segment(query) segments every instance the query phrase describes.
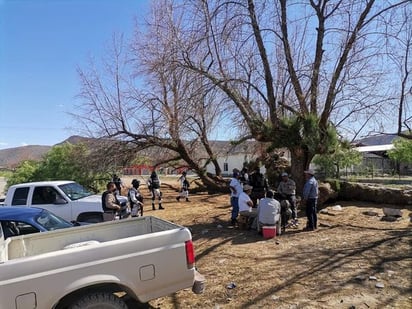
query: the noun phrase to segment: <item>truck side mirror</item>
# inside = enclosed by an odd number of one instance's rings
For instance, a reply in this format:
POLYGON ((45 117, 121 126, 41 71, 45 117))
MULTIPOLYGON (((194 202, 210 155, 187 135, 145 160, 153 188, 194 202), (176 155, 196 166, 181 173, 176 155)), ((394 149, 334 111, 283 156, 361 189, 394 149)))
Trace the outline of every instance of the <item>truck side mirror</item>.
POLYGON ((60 197, 56 198, 56 199, 54 203, 55 204, 59 205, 63 204, 67 204, 67 202, 64 198, 60 197))

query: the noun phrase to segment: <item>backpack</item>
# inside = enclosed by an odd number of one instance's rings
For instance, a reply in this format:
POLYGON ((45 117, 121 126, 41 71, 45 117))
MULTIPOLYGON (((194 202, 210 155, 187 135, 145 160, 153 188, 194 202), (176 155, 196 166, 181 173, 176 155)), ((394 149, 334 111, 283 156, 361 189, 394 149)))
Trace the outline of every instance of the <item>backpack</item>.
POLYGON ((151 188, 154 189, 159 189, 160 187, 160 181, 158 177, 154 177, 156 178, 151 178, 151 188))

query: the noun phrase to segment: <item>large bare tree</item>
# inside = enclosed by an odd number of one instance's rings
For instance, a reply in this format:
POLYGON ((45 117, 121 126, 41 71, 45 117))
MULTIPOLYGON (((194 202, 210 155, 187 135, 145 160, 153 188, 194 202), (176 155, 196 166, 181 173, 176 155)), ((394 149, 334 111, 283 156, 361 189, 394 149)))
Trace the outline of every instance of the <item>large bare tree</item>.
POLYGON ((174 6, 174 14, 185 21, 173 24, 173 32, 169 32, 169 41, 179 49, 178 59, 172 59, 182 67, 213 83, 231 102, 241 116, 250 136, 259 141, 270 142, 275 146, 287 146, 292 153, 292 174, 301 187, 303 179, 302 173, 309 165, 315 154, 331 151, 336 142, 336 133, 355 136, 361 132, 370 131, 387 112, 385 107, 393 100, 389 87, 390 71, 385 69, 387 57, 383 50, 388 38, 384 30, 391 22, 390 17, 395 15, 397 9, 410 5, 410 1, 369 0, 357 1, 342 0, 268 1, 189 0, 184 2, 161 1, 166 8, 166 3, 174 6))
POLYGON ((412 139, 412 66, 412 3, 397 14, 393 15, 391 19, 390 28, 387 32, 387 53, 390 60, 390 64, 393 68, 394 76, 392 88, 394 93, 395 102, 393 110, 398 111, 397 124, 397 135, 408 139, 412 139), (395 24, 393 20, 397 21, 395 24))
MULTIPOLYGON (((394 42, 390 29, 405 29, 394 24, 406 19, 398 13, 411 4, 409 0, 303 0, 256 1, 252 0, 189 0, 183 1, 159 0, 153 2, 153 10, 144 29, 137 31, 133 44, 133 57, 122 59, 123 53, 119 48, 115 48, 107 71, 111 80, 107 83, 92 70, 87 74, 82 72, 85 124, 102 136, 115 137, 135 144, 142 148, 153 145, 167 150, 163 161, 182 159, 203 178, 204 182, 212 185, 213 181, 206 174, 203 162, 214 162, 218 176, 220 171, 208 139, 213 129, 226 129, 226 124, 238 126, 240 140, 251 138, 272 144, 271 148, 288 146, 292 157, 292 174, 301 188, 303 180, 302 173, 309 165, 314 155, 332 151, 338 134, 354 138, 366 132, 377 130, 384 119, 390 122, 388 106, 395 101, 391 82, 394 72, 388 68, 388 53, 385 47, 394 42)), ((406 101, 401 101, 400 112, 404 115, 406 101)))
MULTIPOLYGON (((130 154, 149 148, 153 164, 160 166, 164 164, 178 168, 188 168, 194 171, 208 188, 218 190, 225 186, 221 178, 221 171, 213 145, 209 137, 213 128, 220 121, 224 105, 220 104, 221 97, 206 79, 198 79, 175 65, 174 47, 167 42, 168 31, 166 26, 160 33, 157 24, 146 26, 144 33, 140 32, 130 45, 124 44, 122 37, 114 36, 110 51, 100 70, 92 63, 87 70, 78 69, 82 87, 80 95, 81 103, 75 113, 88 135, 99 137, 105 140, 109 139, 120 141, 117 157, 131 159, 130 154), (213 164, 217 177, 213 177, 206 172, 206 164, 213 164), (128 156, 123 156, 121 152, 125 152, 128 156)), ((168 15, 163 11, 153 10, 154 18, 162 19, 165 23, 168 15)), ((113 155, 113 151, 107 151, 106 155, 113 155)))

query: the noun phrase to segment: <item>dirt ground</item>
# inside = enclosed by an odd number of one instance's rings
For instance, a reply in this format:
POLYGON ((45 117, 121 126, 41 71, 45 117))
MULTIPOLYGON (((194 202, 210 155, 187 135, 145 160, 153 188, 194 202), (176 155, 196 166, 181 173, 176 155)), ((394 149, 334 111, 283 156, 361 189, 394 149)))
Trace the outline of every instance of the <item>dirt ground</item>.
MULTIPOLYGON (((318 214, 319 228, 313 232, 301 231, 307 222, 302 208, 299 213, 300 226, 296 229, 288 229, 284 235, 266 240, 255 231, 247 231, 229 226, 230 212, 229 195, 192 194, 189 202, 176 202, 177 177, 167 179, 162 186, 165 210, 151 211, 148 189, 144 186, 142 190, 145 197, 145 214, 157 216, 187 227, 191 230, 195 246, 197 267, 200 273, 206 277, 205 292, 200 295, 194 295, 190 289, 180 291, 170 296, 150 301, 144 308, 304 308, 412 308, 412 234, 411 227, 412 205, 401 207, 397 206, 356 202, 339 202, 321 207, 326 209, 328 213, 318 214), (393 222, 382 221, 382 207, 402 208, 403 216, 399 221, 393 222), (335 205, 342 205, 342 210, 332 210, 335 205), (233 282, 236 287, 229 287, 233 282), (375 211, 378 215, 370 215, 375 211)), ((125 183, 129 185, 131 179, 124 179, 125 183)))

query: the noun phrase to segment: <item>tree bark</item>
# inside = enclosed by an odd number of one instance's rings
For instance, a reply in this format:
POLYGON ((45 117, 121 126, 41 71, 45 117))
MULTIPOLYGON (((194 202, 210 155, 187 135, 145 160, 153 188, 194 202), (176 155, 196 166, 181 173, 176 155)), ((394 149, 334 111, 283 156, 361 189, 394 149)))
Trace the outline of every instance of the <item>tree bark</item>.
POLYGON ((302 147, 297 147, 290 149, 292 166, 291 164, 291 178, 295 181, 296 185, 296 195, 302 195, 303 187, 305 182, 305 178, 303 172, 309 168, 310 161, 311 161, 314 155, 310 153, 302 147))

